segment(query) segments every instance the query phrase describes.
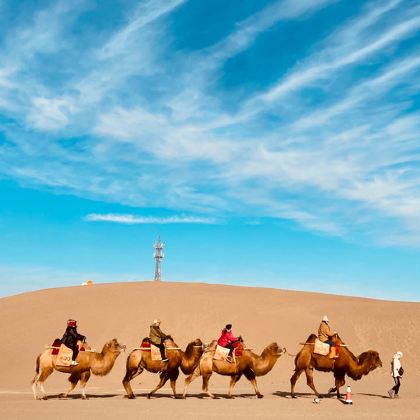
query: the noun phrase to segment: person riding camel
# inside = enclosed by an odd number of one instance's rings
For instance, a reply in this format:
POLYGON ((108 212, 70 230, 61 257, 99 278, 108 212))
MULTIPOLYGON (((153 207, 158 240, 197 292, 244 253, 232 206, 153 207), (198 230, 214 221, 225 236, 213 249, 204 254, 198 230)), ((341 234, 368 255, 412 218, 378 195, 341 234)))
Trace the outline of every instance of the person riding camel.
POLYGON ((79 352, 79 348, 78 343, 80 340, 83 344, 87 338, 85 336, 78 333, 77 328, 77 321, 70 318, 67 322, 67 327, 63 336, 61 340, 62 343, 73 351, 71 366, 77 366, 79 363, 75 361, 79 352))
POLYGON ((330 347, 330 352, 329 357, 332 358, 337 358, 338 356, 338 348, 334 342, 330 339, 333 337, 337 334, 337 332, 333 332, 330 330, 328 317, 325 314, 322 319, 321 323, 318 329, 318 339, 324 343, 328 344, 330 347))
POLYGON ((167 357, 166 358, 164 341, 167 337, 167 335, 162 332, 160 328, 161 320, 157 319, 155 319, 150 327, 150 329, 149 338, 151 343, 159 348, 161 354, 162 362, 168 362, 169 359, 167 357))
POLYGON ((234 344, 240 341, 241 341, 241 337, 234 337, 232 331, 232 324, 227 324, 223 330, 221 331, 221 335, 217 342, 217 344, 225 348, 229 348, 229 353, 226 359, 229 362, 231 362, 234 349, 234 344))

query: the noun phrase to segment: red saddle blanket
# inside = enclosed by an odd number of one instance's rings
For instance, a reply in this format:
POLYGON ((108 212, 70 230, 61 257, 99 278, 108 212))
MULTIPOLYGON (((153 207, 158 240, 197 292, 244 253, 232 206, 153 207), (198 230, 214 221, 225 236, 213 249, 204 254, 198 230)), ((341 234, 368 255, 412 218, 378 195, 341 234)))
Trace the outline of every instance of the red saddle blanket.
MULTIPOLYGON (((60 339, 56 338, 53 343, 52 346, 53 348, 51 354, 53 355, 57 355, 59 352, 60 348, 62 344, 62 342, 60 339)), ((79 350, 80 351, 85 351, 85 347, 82 346, 79 350)))
POLYGON ((55 339, 52 345, 53 349, 51 354, 53 355, 57 355, 59 352, 60 347, 62 343, 60 339, 55 339))
POLYGON ((243 355, 243 351, 244 351, 243 347, 238 347, 234 350, 235 352, 235 356, 241 356, 243 355))
POLYGON ((143 340, 140 346, 142 348, 150 348, 151 346, 150 341, 147 341, 143 340))

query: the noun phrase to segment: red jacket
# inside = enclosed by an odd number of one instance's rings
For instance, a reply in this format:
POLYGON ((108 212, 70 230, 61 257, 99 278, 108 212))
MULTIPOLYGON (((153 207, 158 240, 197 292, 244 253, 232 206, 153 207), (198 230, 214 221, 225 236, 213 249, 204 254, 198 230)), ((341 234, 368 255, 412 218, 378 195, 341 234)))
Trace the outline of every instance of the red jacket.
POLYGON ((230 330, 224 329, 223 328, 221 335, 221 336, 218 340, 218 344, 223 347, 224 347, 229 344, 229 343, 238 341, 238 338, 233 336, 232 332, 230 330))

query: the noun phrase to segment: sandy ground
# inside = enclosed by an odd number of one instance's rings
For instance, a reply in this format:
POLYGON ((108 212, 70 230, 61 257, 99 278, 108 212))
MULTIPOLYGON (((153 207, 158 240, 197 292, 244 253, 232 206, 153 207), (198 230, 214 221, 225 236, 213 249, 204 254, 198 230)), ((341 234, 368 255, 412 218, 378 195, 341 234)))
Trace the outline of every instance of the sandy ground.
MULTIPOLYGON (((377 418, 420 419, 420 354, 417 350, 420 340, 420 303, 405 303, 268 289, 199 284, 139 282, 107 284, 81 287, 50 289, 0 299, 0 315, 3 344, 0 350, 0 419, 92 419, 137 418, 146 419, 275 418, 370 419, 377 418), (337 330, 356 356, 369 348, 379 351, 384 366, 358 381, 348 380, 353 392, 353 405, 347 405, 333 397, 325 397, 317 405, 303 375, 296 385, 298 400, 289 398, 290 385, 289 380, 293 372, 293 358, 287 355, 282 356, 269 374, 257 380, 265 399, 254 398, 252 386, 243 377, 234 390, 235 400, 225 399, 229 379, 215 374, 210 381, 210 388, 219 398, 211 401, 202 395, 199 380, 191 384, 187 400, 173 400, 168 384, 150 401, 144 396, 159 381, 156 375, 145 372, 132 383, 137 399, 127 400, 121 382, 125 372, 126 354, 122 353, 107 377, 92 377, 87 385, 88 401, 81 401, 79 387, 67 400, 58 399, 57 395, 67 388, 67 375, 56 372, 46 381, 45 388, 50 397, 48 401, 34 401, 30 383, 35 371, 35 358, 45 345, 63 334, 66 319, 70 317, 78 320, 80 332, 88 336, 89 343, 99 350, 107 340, 116 337, 130 349, 138 345, 141 338, 147 335, 150 322, 157 317, 163 319, 162 330, 172 335, 179 346, 185 348, 187 343, 198 337, 207 342, 218 336, 221 328, 228 322, 233 323, 235 333, 243 336, 247 344, 257 353, 274 341, 295 355, 300 349, 299 343, 317 329, 320 319, 324 313, 329 315, 333 329, 337 330), (399 400, 387 399, 387 390, 391 387, 390 362, 393 353, 398 350, 404 351, 403 365, 405 369, 399 400)), ((334 381, 331 373, 314 372, 315 386, 324 394, 334 381)), ((181 373, 177 383, 178 392, 182 391, 184 377, 181 373)))

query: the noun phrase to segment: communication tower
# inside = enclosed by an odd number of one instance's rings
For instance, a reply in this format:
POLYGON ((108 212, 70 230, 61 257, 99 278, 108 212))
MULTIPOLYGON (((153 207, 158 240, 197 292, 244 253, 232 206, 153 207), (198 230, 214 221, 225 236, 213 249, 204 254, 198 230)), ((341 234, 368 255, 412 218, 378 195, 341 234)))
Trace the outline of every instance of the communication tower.
POLYGON ((155 275, 154 280, 157 281, 161 281, 161 261, 164 257, 163 248, 164 248, 164 244, 160 241, 160 236, 157 241, 154 245, 155 253, 154 252, 154 257, 156 261, 155 266, 155 275))

